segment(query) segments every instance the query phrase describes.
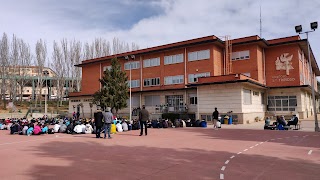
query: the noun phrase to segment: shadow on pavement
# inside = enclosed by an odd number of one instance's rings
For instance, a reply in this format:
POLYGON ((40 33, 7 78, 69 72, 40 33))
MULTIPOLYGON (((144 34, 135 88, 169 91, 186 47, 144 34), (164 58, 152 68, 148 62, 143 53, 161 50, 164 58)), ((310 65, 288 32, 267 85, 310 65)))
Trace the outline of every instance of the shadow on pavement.
MULTIPOLYGON (((134 146, 130 147, 117 145, 110 145, 107 141, 95 142, 63 142, 55 141, 46 143, 41 146, 30 147, 28 150, 37 157, 37 162, 30 169, 27 175, 36 180, 44 180, 53 179, 57 180, 74 179, 110 179, 114 180, 121 179, 125 180, 136 179, 144 179, 148 180, 163 179, 219 179, 220 170, 224 163, 232 154, 227 152, 215 151, 204 151, 192 149, 183 149, 177 150, 173 148, 159 148, 143 146, 134 146)), ((296 159, 286 160, 279 158, 257 155, 242 154, 234 158, 223 173, 225 174, 225 179, 234 179, 238 180, 245 179, 270 179, 272 174, 273 179, 306 179, 311 180, 316 178, 320 170, 319 165, 306 160, 296 159)), ((209 136, 210 134, 203 131, 204 135, 209 136)))

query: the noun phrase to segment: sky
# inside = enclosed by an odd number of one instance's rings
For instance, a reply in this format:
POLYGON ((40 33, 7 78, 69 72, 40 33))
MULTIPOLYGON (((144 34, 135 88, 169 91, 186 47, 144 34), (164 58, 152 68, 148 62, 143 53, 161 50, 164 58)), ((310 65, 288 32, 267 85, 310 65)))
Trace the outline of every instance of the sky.
MULTIPOLYGON (((212 35, 222 37, 228 34, 232 39, 247 36, 260 35, 260 4, 262 19, 262 38, 271 39, 296 35, 294 27, 301 24, 304 30, 310 30, 310 22, 320 21, 320 0, 270 0, 266 1, 252 0, 62 0, 0 0, 0 33, 6 32, 9 36, 13 34, 29 43, 32 47, 41 38, 47 41, 48 46, 52 46, 54 40, 59 41, 64 38, 91 42, 94 38, 102 37, 110 41, 115 37, 123 41, 136 43, 142 48, 150 47, 212 35)), ((311 45, 319 65, 320 59, 320 28, 309 35, 311 45)), ((300 37, 306 38, 305 34, 300 37)))

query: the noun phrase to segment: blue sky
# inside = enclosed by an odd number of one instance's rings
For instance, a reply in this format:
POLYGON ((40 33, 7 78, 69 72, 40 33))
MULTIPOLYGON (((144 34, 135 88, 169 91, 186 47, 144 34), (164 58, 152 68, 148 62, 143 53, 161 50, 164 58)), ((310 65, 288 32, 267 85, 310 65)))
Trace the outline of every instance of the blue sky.
MULTIPOLYGON (((210 35, 222 36, 229 35, 233 38, 255 35, 259 35, 259 11, 260 3, 262 7, 263 29, 262 37, 266 39, 272 39, 287 36, 296 35, 294 27, 296 25, 302 24, 305 30, 309 30, 309 23, 315 21, 320 21, 320 0, 314 0, 303 1, 299 0, 270 0, 266 1, 252 0, 66 0, 62 1, 56 0, 0 0, 0 33, 6 32, 10 36, 14 34, 28 42, 32 45, 40 38, 45 39, 48 43, 49 49, 52 45, 53 40, 60 40, 63 38, 73 39, 74 38, 83 41, 90 41, 97 37, 102 37, 112 41, 112 37, 117 37, 124 41, 137 43, 142 48, 160 45, 210 35)), ((310 35, 310 42, 320 66, 320 29, 310 35)), ((304 34, 300 37, 305 38, 304 34)))

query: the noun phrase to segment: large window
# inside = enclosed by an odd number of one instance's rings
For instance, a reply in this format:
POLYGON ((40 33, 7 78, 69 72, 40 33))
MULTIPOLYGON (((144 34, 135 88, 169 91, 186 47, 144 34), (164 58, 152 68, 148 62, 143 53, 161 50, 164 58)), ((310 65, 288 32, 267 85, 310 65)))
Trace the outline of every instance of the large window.
POLYGON ((177 76, 169 76, 165 77, 165 85, 176 84, 182 84, 184 81, 184 77, 183 75, 179 75, 177 76))
POLYGON ((171 112, 181 112, 185 111, 184 101, 183 99, 183 95, 173 95, 171 96, 166 96, 166 102, 168 105, 168 111, 171 112))
POLYGON ((154 96, 150 95, 152 96, 145 96, 145 106, 153 106, 160 105, 160 96, 154 96))
POLYGON ((103 72, 107 70, 108 69, 110 71, 112 67, 113 66, 104 66, 103 68, 103 72))
POLYGON ((143 61, 143 65, 144 67, 148 67, 159 66, 160 64, 160 57, 156 58, 147 59, 143 61))
POLYGON ((150 86, 159 86, 160 84, 160 78, 158 77, 156 78, 152 78, 144 79, 144 85, 145 87, 150 86))
POLYGON ((243 51, 235 52, 232 53, 232 60, 241 60, 250 59, 250 52, 248 49, 247 51, 243 51))
POLYGON ((188 54, 188 61, 194 61, 199 60, 210 59, 210 50, 204 50, 200 51, 190 52, 188 54))
MULTIPOLYGON (((140 80, 131 80, 131 88, 135 88, 140 87, 140 80)), ((130 89, 130 81, 128 81, 128 85, 130 89)))
POLYGON ((124 64, 124 69, 126 70, 130 70, 130 63, 131 65, 131 69, 139 69, 140 67, 140 62, 139 61, 135 61, 133 62, 128 62, 124 64))
POLYGON ((183 54, 176 54, 178 55, 165 56, 164 59, 164 63, 165 65, 169 64, 173 64, 180 63, 184 61, 183 58, 183 54))
POLYGON ((244 89, 243 92, 244 98, 244 102, 242 102, 246 105, 248 105, 252 104, 251 94, 251 90, 244 89))
POLYGON ((197 105, 197 97, 190 97, 189 100, 191 105, 197 105))
POLYGON ((209 77, 210 76, 210 72, 204 72, 206 73, 191 74, 188 75, 188 79, 189 83, 197 82, 198 80, 198 78, 203 77, 209 77))
POLYGON ((297 105, 297 100, 296 96, 268 96, 268 111, 295 111, 295 109, 297 105))

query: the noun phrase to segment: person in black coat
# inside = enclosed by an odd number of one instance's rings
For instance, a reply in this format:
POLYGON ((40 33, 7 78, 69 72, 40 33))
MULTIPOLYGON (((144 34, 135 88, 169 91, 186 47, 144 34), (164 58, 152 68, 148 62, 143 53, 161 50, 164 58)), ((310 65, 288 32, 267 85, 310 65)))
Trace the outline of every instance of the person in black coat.
POLYGON ((103 117, 103 115, 100 107, 98 105, 97 110, 94 114, 94 118, 96 129, 96 138, 100 138, 100 134, 102 126, 103 126, 103 121, 102 123, 103 117))

